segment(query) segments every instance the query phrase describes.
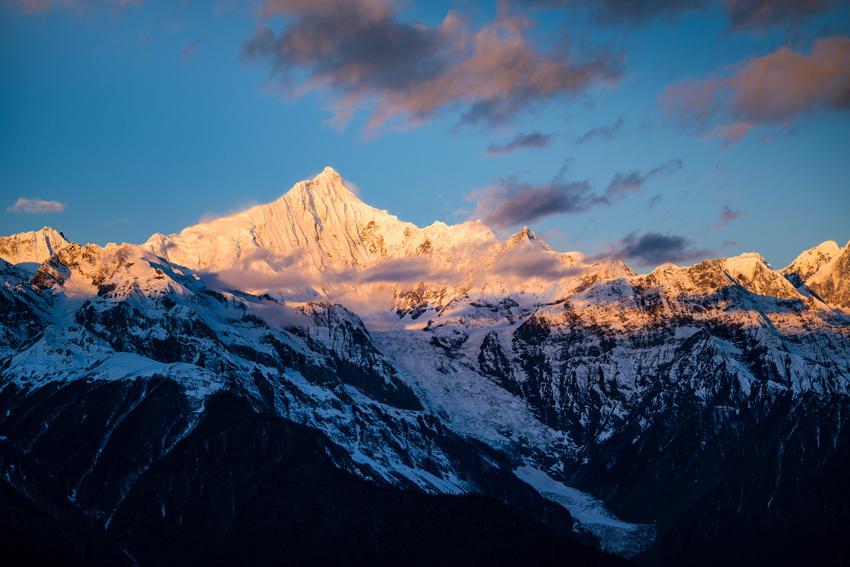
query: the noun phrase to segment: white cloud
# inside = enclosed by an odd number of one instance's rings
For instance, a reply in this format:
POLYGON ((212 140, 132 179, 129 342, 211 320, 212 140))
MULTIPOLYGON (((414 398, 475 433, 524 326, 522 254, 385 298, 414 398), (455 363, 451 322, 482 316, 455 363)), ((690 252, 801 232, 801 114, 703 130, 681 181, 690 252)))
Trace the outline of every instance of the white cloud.
POLYGON ((48 201, 37 199, 29 199, 20 197, 13 206, 7 208, 7 211, 16 214, 36 214, 61 212, 65 209, 65 205, 57 201, 48 201))

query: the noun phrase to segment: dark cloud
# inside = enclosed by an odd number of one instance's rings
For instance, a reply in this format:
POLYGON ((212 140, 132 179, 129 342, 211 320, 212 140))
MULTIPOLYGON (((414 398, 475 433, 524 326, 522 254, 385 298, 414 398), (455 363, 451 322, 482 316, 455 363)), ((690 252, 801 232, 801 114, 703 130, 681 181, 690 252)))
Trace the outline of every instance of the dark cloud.
POLYGON ((511 153, 525 149, 541 149, 550 146, 554 138, 554 134, 542 134, 537 131, 529 133, 520 133, 510 142, 504 145, 490 145, 485 154, 492 157, 498 155, 511 153))
POLYGON ((198 45, 202 42, 207 39, 206 35, 197 38, 192 40, 186 43, 182 48, 181 59, 183 63, 192 57, 198 54, 198 45))
POLYGON ((569 6, 582 5, 589 7, 593 18, 599 23, 606 25, 642 26, 660 20, 670 23, 677 21, 680 16, 688 12, 701 12, 718 4, 729 20, 729 29, 734 30, 761 30, 774 27, 798 28, 814 16, 828 11, 842 4, 846 4, 849 0, 720 0, 716 2, 708 0, 518 0, 525 4, 540 8, 557 9, 564 9, 569 6))
POLYGON ((586 142, 595 138, 599 138, 603 140, 608 140, 612 138, 621 131, 625 123, 625 117, 620 116, 617 121, 611 124, 607 124, 599 127, 595 127, 581 135, 576 141, 577 144, 581 144, 586 142))
POLYGON ((682 168, 683 164, 682 160, 677 158, 669 161, 666 163, 651 170, 646 175, 641 175, 639 171, 635 170, 625 174, 621 173, 616 174, 607 188, 604 195, 606 199, 614 199, 627 193, 637 191, 647 182, 657 177, 671 174, 682 168))
POLYGON ((531 224, 540 219, 552 215, 585 212, 602 200, 591 191, 588 181, 568 182, 563 180, 561 174, 550 182, 539 185, 520 183, 515 176, 499 180, 489 187, 472 192, 466 199, 477 203, 471 218, 480 218, 488 225, 500 229, 504 229, 515 226, 531 224))
POLYGON ((790 127, 797 118, 819 111, 842 111, 850 109, 850 38, 835 37, 816 41, 810 53, 794 52, 785 46, 766 56, 749 60, 733 67, 725 68, 708 79, 685 81, 667 88, 658 99, 666 115, 675 117, 685 125, 694 128, 706 137, 724 139, 728 145, 739 141, 755 126, 772 125, 784 128, 790 127))
POLYGON ((719 230, 727 227, 731 221, 735 220, 741 217, 743 215, 739 211, 735 211, 731 209, 727 206, 723 206, 720 215, 718 219, 714 224, 714 228, 719 230))
POLYGON ((488 100, 471 103, 468 108, 461 116, 459 121, 459 125, 463 125, 474 126, 478 125, 493 126, 505 126, 509 124, 518 110, 515 104, 508 100, 488 100))
POLYGON ((695 247, 691 241, 677 235, 667 235, 651 232, 640 235, 632 232, 605 252, 595 256, 608 256, 641 267, 649 267, 667 263, 682 263, 692 261, 699 261, 714 254, 711 250, 695 247))
POLYGON ((592 18, 598 23, 615 26, 620 25, 637 26, 649 24, 658 19, 662 19, 670 22, 675 21, 683 12, 704 10, 709 4, 709 0, 519 0, 522 4, 545 9, 564 9, 570 6, 589 6, 592 18))
POLYGON ((730 21, 730 28, 734 30, 753 29, 760 29, 772 27, 786 27, 791 28, 798 27, 814 16, 831 9, 842 3, 847 3, 846 0, 722 0, 725 11, 730 21))
POLYGON ((635 191, 642 187, 646 177, 640 175, 637 169, 625 174, 621 173, 616 173, 605 192, 606 197, 617 197, 629 192, 635 191))
MULTIPOLYGON (((721 7, 728 19, 730 30, 757 30, 773 27, 798 27, 810 18, 833 8, 848 0, 720 0, 721 7)), ((700 12, 711 6, 711 2, 703 0, 595 0, 591 2, 593 14, 600 23, 612 25, 641 25, 650 23, 659 19, 673 22, 685 12, 700 12)))
POLYGON ((683 13, 689 11, 701 11, 708 5, 707 0, 594 0, 592 3, 594 16, 600 23, 612 25, 626 24, 631 25, 641 25, 650 23, 658 19, 673 21, 683 13))
POLYGON ((625 174, 617 173, 602 195, 595 193, 588 181, 569 181, 565 179, 567 167, 563 167, 549 183, 533 184, 520 182, 516 175, 500 179, 488 187, 474 191, 467 196, 467 200, 476 203, 475 211, 471 214, 472 219, 480 218, 488 225, 498 229, 505 229, 516 226, 529 225, 542 218, 553 215, 583 213, 598 205, 611 205, 613 201, 630 192, 638 190, 647 182, 659 176, 671 174, 682 167, 681 159, 675 159, 652 169, 643 176, 638 170, 625 174))
POLYGON ((615 83, 620 77, 620 54, 601 52, 581 58, 563 48, 541 52, 530 44, 525 34, 534 22, 509 10, 507 2, 500 4, 494 22, 475 30, 455 12, 449 12, 439 27, 398 20, 398 4, 381 0, 268 0, 263 7, 266 16, 283 15, 286 22, 280 33, 262 24, 242 47, 243 60, 270 63, 272 83, 287 97, 296 97, 315 90, 325 95, 334 114, 332 123, 343 128, 357 110, 368 108, 371 114, 366 129, 367 133, 394 126, 414 126, 448 112, 459 110, 465 123, 492 125, 509 120, 514 114, 544 101, 581 92, 590 84, 615 83))

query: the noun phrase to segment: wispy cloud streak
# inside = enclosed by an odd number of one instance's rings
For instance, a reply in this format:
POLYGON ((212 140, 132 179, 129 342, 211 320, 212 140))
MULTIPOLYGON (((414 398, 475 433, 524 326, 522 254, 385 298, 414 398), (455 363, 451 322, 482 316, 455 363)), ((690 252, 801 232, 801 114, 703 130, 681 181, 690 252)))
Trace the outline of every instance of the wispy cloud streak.
POLYGON ((184 63, 191 58, 197 55, 199 51, 198 47, 200 43, 201 43, 207 39, 207 35, 205 35, 189 41, 183 45, 181 52, 181 61, 184 63))
POLYGON ((581 135, 576 141, 577 144, 582 144, 594 139, 598 139, 607 140, 611 139, 622 130, 625 124, 625 117, 620 116, 616 122, 593 128, 581 135))
POLYGON ((727 227, 732 221, 737 219, 741 217, 742 213, 731 209, 727 206, 722 206, 721 213, 718 219, 714 224, 714 228, 719 230, 727 227))
POLYGON ((508 143, 503 145, 490 145, 487 150, 486 155, 493 157, 498 155, 507 154, 526 149, 542 149, 551 145, 554 138, 554 134, 542 134, 537 131, 529 133, 521 133, 508 143))
POLYGON ((634 170, 628 173, 616 173, 611 182, 606 189, 604 195, 605 199, 610 200, 620 197, 628 193, 637 191, 642 188, 644 184, 658 177, 669 175, 681 169, 683 165, 682 160, 677 158, 669 161, 662 165, 654 168, 642 175, 639 170, 634 170))

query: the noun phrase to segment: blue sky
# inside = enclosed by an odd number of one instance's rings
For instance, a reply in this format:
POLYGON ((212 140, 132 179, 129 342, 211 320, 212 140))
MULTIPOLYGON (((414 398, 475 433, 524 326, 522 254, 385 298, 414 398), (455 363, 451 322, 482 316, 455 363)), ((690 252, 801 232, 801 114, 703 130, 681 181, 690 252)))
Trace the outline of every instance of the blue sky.
POLYGON ((368 0, 288 0, 196 2, 61 0, 8 0, 0 3, 0 233, 9 234, 51 225, 77 242, 142 242, 155 232, 171 233, 198 222, 276 199, 296 183, 330 166, 357 186, 363 201, 420 225, 483 218, 502 238, 527 225, 558 250, 613 254, 642 272, 665 260, 681 264, 757 250, 779 268, 803 250, 830 239, 845 244, 850 236, 850 39, 850 4, 837 0, 657 0, 653 2, 526 0, 495 3, 368 0))

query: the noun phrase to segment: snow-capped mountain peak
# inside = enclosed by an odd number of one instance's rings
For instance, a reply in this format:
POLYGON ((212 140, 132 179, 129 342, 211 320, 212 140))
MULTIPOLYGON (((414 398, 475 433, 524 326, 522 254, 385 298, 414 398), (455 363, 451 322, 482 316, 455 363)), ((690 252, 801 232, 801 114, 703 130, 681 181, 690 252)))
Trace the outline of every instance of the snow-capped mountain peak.
POLYGON ((220 281, 233 287, 255 291, 299 290, 313 296, 348 290, 359 281, 376 282, 390 273, 420 273, 425 277, 451 264, 458 270, 468 271, 470 261, 477 261, 501 247, 502 243, 489 228, 477 221, 451 226, 438 222, 423 229, 364 203, 348 189, 339 174, 331 168, 327 168, 312 180, 300 182, 275 202, 254 207, 238 214, 186 228, 181 233, 169 235, 155 234, 143 245, 147 250, 172 262, 192 269, 216 274, 220 281), (385 261, 395 264, 374 274, 362 273, 385 261))
POLYGON ((754 253, 746 253, 732 258, 728 258, 723 261, 724 268, 727 274, 739 284, 754 293, 788 299, 800 299, 801 296, 790 282, 777 271, 772 268, 760 254, 754 253))
POLYGON ((693 564, 692 546, 771 551, 779 534, 801 534, 798 558, 810 559, 811 550, 841 539, 849 497, 836 476, 846 469, 850 397, 850 249, 823 244, 803 259, 818 271, 796 288, 758 254, 707 260, 685 268, 667 264, 641 276, 617 258, 555 252, 526 227, 503 242, 481 221, 419 227, 364 204, 330 167, 272 202, 170 235, 155 234, 145 245, 79 246, 50 229, 3 238, 0 272, 0 487, 24 495, 43 478, 69 506, 126 540, 136 557, 171 526, 188 534, 197 518, 211 517, 216 535, 243 516, 256 529, 250 501, 287 481, 285 446, 330 458, 328 465, 387 488, 454 494, 476 492, 496 497, 540 518, 553 518, 552 501, 575 513, 562 527, 599 538, 601 547, 628 557, 642 551, 672 558, 668 565, 693 564), (837 526, 811 543, 809 525, 837 526), (614 517, 590 493, 599 495, 629 522, 614 517), (16 262, 43 260, 34 276, 16 262), (314 441, 293 444, 296 429, 314 441))
POLYGON ((12 264, 34 264, 38 265, 45 261, 55 253, 69 244, 62 233, 49 227, 45 227, 38 231, 31 231, 0 238, 0 257, 12 264))
POLYGON ((805 285, 814 292, 826 303, 832 307, 840 310, 846 314, 850 314, 850 241, 831 260, 824 264, 811 276, 805 280, 805 285))
POLYGON ((347 188, 339 175, 332 168, 327 168, 312 180, 299 182, 278 200, 268 204, 257 206, 237 214, 186 228, 181 233, 169 235, 155 234, 144 245, 147 249, 172 261, 195 269, 216 271, 248 268, 273 274, 290 267, 314 274, 360 265, 372 258, 387 255, 386 244, 397 245, 417 227, 363 203, 347 188))
POLYGON ((531 245, 549 251, 553 251, 553 249, 547 244, 536 236, 534 232, 530 230, 526 225, 521 230, 508 238, 505 242, 504 250, 511 250, 522 245, 531 245))
POLYGON ((362 203, 358 197, 348 189, 341 177, 332 167, 327 167, 313 179, 300 182, 293 187, 282 199, 289 197, 299 199, 305 203, 309 203, 315 206, 320 203, 327 207, 331 203, 362 203))
POLYGON ((781 270, 781 273, 787 277, 796 275, 795 281, 799 281, 798 286, 810 278, 823 266, 841 253, 841 249, 835 241, 825 241, 819 245, 803 252, 790 264, 781 270))

